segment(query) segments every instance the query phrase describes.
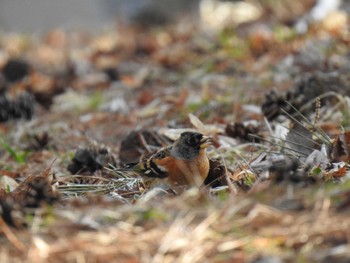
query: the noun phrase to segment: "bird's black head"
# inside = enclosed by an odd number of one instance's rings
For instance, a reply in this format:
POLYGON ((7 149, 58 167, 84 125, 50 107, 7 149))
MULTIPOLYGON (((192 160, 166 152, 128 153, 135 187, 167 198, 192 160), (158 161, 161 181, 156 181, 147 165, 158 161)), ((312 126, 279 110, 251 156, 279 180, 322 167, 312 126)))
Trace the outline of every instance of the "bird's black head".
POLYGON ((203 136, 203 134, 195 132, 185 132, 180 135, 180 136, 174 143, 171 150, 171 155, 177 159, 190 160, 196 157, 199 153, 201 148, 206 148, 202 146, 208 142, 208 137, 203 136))
POLYGON ((194 132, 183 132, 178 140, 185 145, 189 147, 200 147, 201 141, 202 137, 203 139, 203 134, 194 132))

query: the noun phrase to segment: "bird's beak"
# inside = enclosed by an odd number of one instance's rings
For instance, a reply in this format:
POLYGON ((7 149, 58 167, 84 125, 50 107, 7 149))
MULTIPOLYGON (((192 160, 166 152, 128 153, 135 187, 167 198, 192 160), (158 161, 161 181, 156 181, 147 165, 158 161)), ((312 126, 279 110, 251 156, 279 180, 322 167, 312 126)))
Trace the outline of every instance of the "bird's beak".
POLYGON ((207 148, 213 144, 213 138, 208 136, 203 136, 200 142, 200 148, 203 149, 207 148))

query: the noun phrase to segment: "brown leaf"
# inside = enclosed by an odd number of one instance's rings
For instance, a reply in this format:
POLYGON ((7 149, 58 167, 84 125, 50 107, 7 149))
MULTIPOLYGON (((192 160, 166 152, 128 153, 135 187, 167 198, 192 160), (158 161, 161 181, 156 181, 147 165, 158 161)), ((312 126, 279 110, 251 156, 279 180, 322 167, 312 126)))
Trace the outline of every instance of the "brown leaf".
POLYGON ((9 177, 15 179, 21 176, 20 175, 19 173, 6 170, 0 170, 0 175, 4 175, 9 177))
POLYGON ((216 187, 227 185, 226 179, 225 168, 219 161, 210 160, 210 167, 208 175, 204 182, 205 185, 208 186, 215 188, 216 187))
POLYGON ((331 156, 333 162, 340 162, 344 161, 347 162, 350 160, 349 157, 350 137, 350 132, 345 132, 344 134, 340 134, 334 141, 332 149, 331 156))
POLYGON ((335 167, 337 168, 332 169, 325 174, 325 177, 328 178, 340 178, 345 176, 346 174, 347 167, 346 163, 343 163, 341 167, 341 164, 340 167, 335 167))
POLYGON ((51 175, 51 169, 53 164, 52 162, 51 166, 46 169, 39 175, 32 175, 27 178, 21 183, 18 186, 15 190, 10 193, 10 195, 13 199, 15 203, 18 203, 28 207, 39 207, 43 202, 50 203, 54 202, 57 198, 57 194, 53 191, 52 185, 53 179, 51 175))

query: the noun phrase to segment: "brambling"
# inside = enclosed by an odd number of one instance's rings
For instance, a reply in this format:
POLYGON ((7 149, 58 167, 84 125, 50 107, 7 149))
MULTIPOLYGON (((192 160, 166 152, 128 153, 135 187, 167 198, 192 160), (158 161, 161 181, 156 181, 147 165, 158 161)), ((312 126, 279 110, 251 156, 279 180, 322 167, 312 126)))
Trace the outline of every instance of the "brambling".
POLYGON ((196 132, 183 132, 180 136, 172 145, 161 149, 147 158, 144 158, 138 163, 131 168, 135 173, 141 176, 143 184, 147 189, 158 184, 165 184, 171 187, 180 186, 201 186, 208 175, 209 169, 209 161, 206 150, 212 143, 212 138, 196 132))

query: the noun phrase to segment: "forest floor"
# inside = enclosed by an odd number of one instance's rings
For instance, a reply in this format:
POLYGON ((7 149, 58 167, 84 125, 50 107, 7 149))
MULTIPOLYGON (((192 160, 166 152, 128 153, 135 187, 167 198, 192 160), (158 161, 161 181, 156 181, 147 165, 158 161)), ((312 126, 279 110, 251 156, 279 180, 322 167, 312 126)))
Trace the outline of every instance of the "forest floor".
POLYGON ((290 23, 300 16, 291 10, 269 6, 260 20, 209 33, 197 24, 184 19, 173 24, 143 28, 119 24, 114 30, 93 35, 88 33, 53 30, 39 37, 17 34, 0 35, 0 122, 0 262, 238 262, 274 263, 281 262, 350 262, 350 182, 348 163, 350 159, 350 121, 350 40, 348 15, 340 11, 325 19, 309 26, 307 33, 298 34, 290 23), (138 161, 141 157, 169 144, 188 128, 214 138, 214 145, 207 152, 212 161, 210 173, 213 177, 206 187, 187 189, 173 194, 159 189, 144 189, 139 177, 116 172, 122 164, 138 161))

